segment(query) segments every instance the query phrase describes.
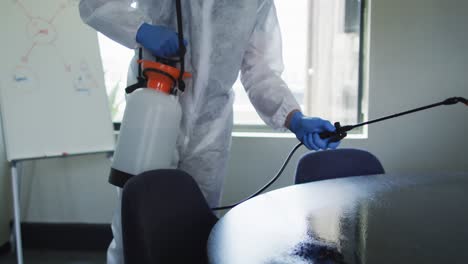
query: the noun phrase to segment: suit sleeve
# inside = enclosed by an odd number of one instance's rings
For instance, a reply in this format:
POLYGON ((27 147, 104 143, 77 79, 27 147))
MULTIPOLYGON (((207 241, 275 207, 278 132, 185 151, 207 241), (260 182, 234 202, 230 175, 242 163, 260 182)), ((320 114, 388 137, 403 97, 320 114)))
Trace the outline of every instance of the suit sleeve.
POLYGON ((113 40, 127 47, 132 49, 137 47, 136 39, 136 34, 138 29, 144 22, 151 23, 149 16, 147 16, 143 10, 132 7, 132 1, 126 0, 81 0, 79 6, 80 16, 84 22, 113 40))
POLYGON ((272 0, 266 0, 261 3, 258 10, 256 23, 250 39, 248 47, 243 57, 241 69, 241 81, 246 91, 251 102, 262 119, 266 124, 275 129, 285 130, 285 123, 287 115, 294 110, 301 110, 299 105, 281 76, 284 67, 282 57, 282 47, 281 34, 274 4, 272 0))

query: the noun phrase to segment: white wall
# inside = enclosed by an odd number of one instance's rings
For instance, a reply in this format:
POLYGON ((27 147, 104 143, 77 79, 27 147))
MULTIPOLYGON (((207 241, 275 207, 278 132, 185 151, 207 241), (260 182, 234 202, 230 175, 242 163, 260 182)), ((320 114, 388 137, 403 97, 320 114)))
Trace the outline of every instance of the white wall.
MULTIPOLYGON (((468 0, 373 0, 371 16, 369 103, 369 118, 374 118, 441 100, 453 96, 468 96, 468 32, 466 28, 468 17, 464 14, 468 7, 468 0)), ((367 149, 379 157, 387 171, 414 171, 431 170, 468 171, 468 157, 466 153, 468 146, 468 109, 461 105, 438 108, 369 127, 369 139, 346 139, 341 146, 367 149)), ((98 223, 109 222, 113 204, 113 188, 107 182, 109 163, 103 155, 26 163, 22 186, 23 212, 26 221, 66 222, 87 222, 98 223)), ((244 138, 234 137, 228 177, 226 181, 223 199, 225 203, 236 201, 262 186, 276 171, 291 148, 296 144, 296 140, 291 138, 244 138)), ((5 209, 10 193, 4 191, 8 174, 0 179, 0 206, 1 212, 0 225, 5 225, 5 209)), ((281 187, 292 183, 294 167, 290 165, 284 176, 275 187, 281 187)), ((297 154, 291 165, 297 162, 297 154)))

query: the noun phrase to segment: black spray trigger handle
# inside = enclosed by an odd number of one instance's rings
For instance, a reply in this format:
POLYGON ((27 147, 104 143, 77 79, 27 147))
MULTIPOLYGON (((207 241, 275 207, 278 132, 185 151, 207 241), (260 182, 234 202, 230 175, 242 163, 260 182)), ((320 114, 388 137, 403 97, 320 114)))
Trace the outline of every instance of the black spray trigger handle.
POLYGON ((348 126, 342 127, 340 123, 338 122, 337 121, 334 125, 336 129, 334 132, 327 131, 319 133, 319 135, 321 139, 325 139, 330 138, 329 142, 337 142, 343 139, 347 136, 347 131, 348 131, 352 129, 352 126, 348 126))

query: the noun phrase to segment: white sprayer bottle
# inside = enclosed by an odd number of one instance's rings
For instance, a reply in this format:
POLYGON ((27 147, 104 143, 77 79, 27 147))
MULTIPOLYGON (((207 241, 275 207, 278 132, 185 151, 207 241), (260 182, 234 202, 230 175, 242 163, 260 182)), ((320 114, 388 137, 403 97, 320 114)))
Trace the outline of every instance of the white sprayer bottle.
MULTIPOLYGON (((170 168, 176 144, 182 113, 175 91, 175 83, 180 73, 179 69, 158 62, 139 60, 145 77, 146 88, 140 88, 133 91, 127 96, 127 102, 113 159, 109 180, 111 184, 122 187, 129 178, 147 171, 166 168, 170 168)), ((191 77, 190 73, 184 72, 183 78, 191 77)))

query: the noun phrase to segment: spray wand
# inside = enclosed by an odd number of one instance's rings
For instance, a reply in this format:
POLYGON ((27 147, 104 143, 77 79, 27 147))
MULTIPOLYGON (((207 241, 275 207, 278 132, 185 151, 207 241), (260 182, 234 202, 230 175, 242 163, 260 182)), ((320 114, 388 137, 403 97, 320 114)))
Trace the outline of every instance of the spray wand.
MULTIPOLYGON (((318 135, 323 139, 330 138, 330 142, 337 142, 343 139, 347 136, 347 132, 358 127, 375 123, 405 115, 416 112, 425 110, 443 105, 452 105, 456 104, 460 102, 468 106, 468 100, 462 97, 452 97, 440 102, 399 113, 387 116, 373 120, 353 125, 341 126, 339 122, 336 122, 335 125, 336 130, 333 132, 323 132, 318 135)), ((230 209, 260 194, 273 184, 281 175, 292 156, 295 152, 303 143, 299 143, 293 148, 277 173, 271 180, 260 189, 253 194, 239 202, 226 206, 217 207, 211 209, 215 211, 218 210, 223 210, 230 209)))
POLYGON ((452 97, 440 102, 410 110, 403 112, 387 116, 373 120, 361 123, 354 125, 341 126, 339 122, 334 123, 336 130, 335 132, 323 132, 319 134, 320 138, 324 139, 326 138, 330 138, 330 142, 337 142, 341 140, 347 136, 347 132, 358 127, 375 123, 405 115, 416 112, 436 107, 443 105, 452 105, 456 104, 460 102, 468 106, 468 100, 462 97, 452 97))

